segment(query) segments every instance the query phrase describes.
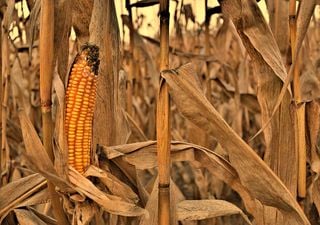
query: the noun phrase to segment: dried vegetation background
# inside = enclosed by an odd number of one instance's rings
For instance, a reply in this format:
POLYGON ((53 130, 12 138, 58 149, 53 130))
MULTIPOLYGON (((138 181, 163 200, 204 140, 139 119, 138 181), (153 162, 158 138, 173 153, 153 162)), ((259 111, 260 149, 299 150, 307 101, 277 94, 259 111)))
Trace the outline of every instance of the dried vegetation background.
POLYGON ((51 1, 29 0, 2 0, 1 5, 1 91, 0 223, 5 225, 58 224, 123 225, 127 224, 156 225, 159 218, 158 207, 170 207, 170 225, 233 225, 237 224, 274 225, 295 225, 320 224, 320 152, 319 148, 320 84, 320 25, 318 0, 289 1, 283 0, 266 0, 270 20, 268 24, 254 0, 219 0, 220 6, 212 8, 206 6, 206 20, 199 22, 191 6, 180 1, 170 1, 175 7, 174 14, 175 22, 168 43, 163 43, 164 38, 139 35, 139 28, 145 17, 139 13, 140 7, 159 7, 159 1, 144 0, 136 2, 124 1, 128 11, 117 22, 114 0, 79 1, 57 0, 52 3, 52 24, 41 20, 41 7, 51 1), (71 62, 81 46, 87 42, 97 44, 100 49, 100 65, 96 108, 94 118, 92 164, 83 176, 68 165, 64 129, 64 106, 65 82, 71 62), (161 141, 171 140, 170 205, 158 205, 159 188, 156 127, 166 125, 162 118, 156 118, 157 107, 169 107, 170 126, 164 128, 161 141), (124 27, 129 42, 120 39, 119 24, 124 27), (41 70, 53 75, 51 79, 40 79, 41 70), (44 99, 52 100, 52 106, 44 112, 44 99), (163 55, 159 45, 168 47, 169 54, 163 55), (169 103, 164 100, 167 88, 171 99, 169 103), (209 19, 213 14, 218 14, 217 22, 209 19), (137 10, 139 17, 132 18, 132 10, 137 10), (70 38, 71 28, 75 34, 75 39, 70 38), (48 38, 41 39, 41 29, 48 38), (54 36, 50 43, 50 31, 54 36), (41 54, 39 46, 46 50, 41 54), (167 59, 169 66, 163 64, 167 59))

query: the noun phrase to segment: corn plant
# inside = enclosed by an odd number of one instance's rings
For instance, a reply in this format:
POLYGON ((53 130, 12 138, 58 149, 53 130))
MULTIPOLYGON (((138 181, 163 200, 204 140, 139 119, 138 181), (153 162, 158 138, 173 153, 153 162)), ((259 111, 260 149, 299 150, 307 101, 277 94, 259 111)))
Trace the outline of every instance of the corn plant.
POLYGON ((318 0, 263 1, 249 0, 220 0, 216 1, 170 0, 97 0, 91 1, 7 0, 0 2, 1 18, 1 89, 0 223, 8 225, 20 224, 125 225, 179 225, 279 224, 307 225, 319 224, 320 200, 319 166, 320 88, 320 24, 318 0))

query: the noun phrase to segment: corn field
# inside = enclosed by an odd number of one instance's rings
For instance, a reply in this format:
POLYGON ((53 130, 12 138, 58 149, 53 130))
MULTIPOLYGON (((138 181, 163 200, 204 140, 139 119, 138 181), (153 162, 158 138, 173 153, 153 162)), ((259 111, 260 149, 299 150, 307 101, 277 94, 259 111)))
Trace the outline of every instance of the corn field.
POLYGON ((320 224, 320 52, 320 0, 314 0, 135 0, 0 0, 0 7, 1 128, 0 173, 0 224, 7 225, 243 225, 315 225, 320 224), (203 4, 204 20, 200 16, 194 5, 203 4), (156 24, 146 24, 147 16, 156 18, 156 24), (143 13, 156 8, 158 13, 154 15, 143 13), (151 30, 148 35, 141 31, 144 25, 151 30), (266 11, 259 6, 266 3, 266 11))

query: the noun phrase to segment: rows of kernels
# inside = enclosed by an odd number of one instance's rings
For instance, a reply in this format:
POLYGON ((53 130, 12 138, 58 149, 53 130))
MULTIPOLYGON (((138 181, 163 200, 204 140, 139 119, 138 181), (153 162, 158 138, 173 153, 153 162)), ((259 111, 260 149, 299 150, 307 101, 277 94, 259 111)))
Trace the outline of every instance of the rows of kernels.
POLYGON ((85 60, 81 60, 74 64, 74 65, 70 75, 66 96, 66 127, 65 127, 67 135, 69 165, 73 166, 79 173, 84 173, 85 169, 90 163, 90 156, 92 133, 92 127, 93 113, 96 96, 96 76, 91 71, 85 60))

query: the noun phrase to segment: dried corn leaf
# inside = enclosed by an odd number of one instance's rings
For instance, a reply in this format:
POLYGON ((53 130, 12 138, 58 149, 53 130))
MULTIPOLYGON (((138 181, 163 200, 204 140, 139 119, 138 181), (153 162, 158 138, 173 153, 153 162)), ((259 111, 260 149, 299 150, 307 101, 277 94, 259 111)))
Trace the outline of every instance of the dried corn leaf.
MULTIPOLYGON (((297 35, 296 42, 295 51, 296 52, 292 53, 294 57, 292 58, 294 59, 290 68, 288 75, 285 80, 282 88, 278 97, 273 111, 271 115, 271 119, 273 117, 275 113, 278 109, 285 95, 287 89, 292 79, 294 68, 301 48, 302 44, 307 32, 307 30, 315 8, 316 2, 315 0, 311 0, 309 1, 302 1, 301 4, 299 14, 297 20, 297 35)), ((270 122, 269 120, 268 123, 270 122)))
POLYGON ((295 52, 291 54, 293 54, 293 61, 288 75, 285 81, 280 94, 277 100, 277 101, 273 114, 278 108, 284 96, 286 88, 288 87, 293 75, 293 69, 295 66, 302 44, 307 32, 316 4, 316 0, 310 0, 308 1, 302 1, 301 4, 300 9, 297 20, 297 36, 296 41, 295 52))
MULTIPOLYGON (((107 195, 98 189, 87 179, 72 169, 69 172, 69 178, 73 188, 81 193, 83 193, 88 197, 95 201, 103 207, 106 211, 120 215, 129 216, 136 216, 144 214, 144 210, 138 207, 133 204, 120 200, 122 199, 111 195, 107 195), (114 208, 116 206, 119 208, 114 208)), ((66 190, 69 184, 57 176, 52 164, 48 158, 42 145, 30 122, 26 117, 24 113, 20 112, 20 117, 26 148, 30 151, 32 148, 32 143, 37 152, 38 156, 42 157, 41 159, 35 160, 36 156, 34 151, 30 152, 28 152, 30 156, 30 161, 32 161, 40 172, 54 183, 59 187, 66 190), (43 171, 45 167, 48 171, 43 171)))
POLYGON ((109 190, 113 195, 118 196, 125 200, 129 202, 136 203, 140 200, 139 199, 136 193, 126 184, 121 181, 116 177, 109 172, 107 171, 102 170, 94 166, 90 166, 85 173, 85 176, 90 176, 99 178, 101 181, 109 190))
POLYGON ((0 222, 3 220, 3 216, 7 215, 8 212, 17 207, 23 202, 27 201, 28 199, 32 198, 31 196, 35 194, 46 186, 46 182, 44 177, 43 177, 39 174, 33 174, 15 181, 8 184, 1 188, 0 191, 1 195, 0 196, 0 218, 1 216, 0 222))
MULTIPOLYGON (((93 7, 94 1, 80 0, 76 2, 78 3, 76 4, 72 4, 72 25, 75 31, 77 38, 79 41, 80 46, 81 46, 89 40, 89 28, 91 16, 93 11, 93 7)), ((64 2, 68 2, 70 1, 66 1, 64 2)))
MULTIPOLYGON (((158 225, 158 199, 159 185, 158 178, 157 178, 153 185, 153 188, 147 203, 146 208, 146 209, 149 213, 149 215, 141 218, 139 225, 158 225)), ((171 179, 170 184, 170 212, 171 210, 170 224, 175 225, 179 224, 178 223, 176 216, 176 208, 177 202, 184 200, 183 196, 182 195, 173 181, 171 179)))
MULTIPOLYGON (((246 93, 240 93, 240 101, 243 106, 245 106, 249 110, 254 113, 260 113, 261 110, 260 109, 259 104, 257 98, 254 94, 246 93)), ((233 98, 234 98, 235 93, 234 88, 229 88, 231 87, 226 86, 226 84, 218 78, 214 78, 214 80, 223 90, 227 95, 233 98)))
POLYGON ((58 75, 59 74, 55 73, 53 79, 53 87, 55 91, 57 98, 57 104, 56 117, 54 133, 54 147, 55 163, 55 167, 59 176, 64 178, 67 179, 66 175, 68 170, 67 157, 68 157, 67 152, 67 146, 65 134, 64 121, 65 94, 65 89, 62 81, 58 75))
POLYGON ((92 220, 97 213, 97 209, 94 205, 87 202, 83 202, 85 203, 76 203, 74 219, 75 217, 78 225, 89 225, 92 220))
POLYGON ((145 210, 139 207, 134 204, 124 201, 122 198, 107 194, 98 189, 93 183, 84 177, 71 167, 70 166, 69 174, 69 178, 71 183, 78 192, 82 193, 97 203, 102 207, 108 212, 116 215, 129 216, 140 216, 146 214, 145 210))
POLYGON ((27 207, 50 202, 50 196, 47 188, 37 192, 20 203, 18 204, 16 208, 27 207))
POLYGON ((312 194, 313 201, 317 209, 318 213, 320 213, 320 181, 318 178, 314 183, 313 187, 312 194))
POLYGON ((317 77, 316 73, 310 69, 303 72, 300 77, 300 81, 301 85, 300 84, 301 97, 301 101, 303 102, 307 102, 320 98, 320 81, 317 77))
POLYGON ((34 4, 30 13, 30 24, 28 32, 30 38, 29 49, 29 56, 31 60, 31 54, 34 43, 37 39, 39 34, 40 14, 40 5, 41 1, 40 0, 36 0, 35 2, 34 0, 34 4))
POLYGON ((119 47, 120 39, 118 23, 115 8, 114 1, 95 0, 94 2, 92 16, 90 24, 90 42, 96 44, 100 49, 100 55, 99 78, 97 90, 97 98, 95 110, 95 117, 93 127, 93 146, 99 143, 101 145, 112 145, 125 143, 128 139, 130 132, 126 122, 126 118, 123 111, 120 106, 118 88, 118 77, 120 65, 120 52, 119 47))
MULTIPOLYGON (((55 7, 54 5, 55 15, 54 28, 55 32, 54 39, 55 52, 55 56, 54 60, 57 61, 57 69, 60 76, 63 81, 67 75, 68 69, 69 46, 69 34, 70 36, 72 18, 73 17, 69 16, 73 6, 71 1, 61 0, 57 0, 59 1, 55 1, 55 7)), ((79 4, 74 4, 77 5, 79 4)))
POLYGON ((31 211, 24 209, 18 209, 14 210, 15 213, 19 224, 22 225, 45 225, 47 224, 31 211))
POLYGON ((289 33, 288 19, 289 17, 289 1, 274 1, 275 3, 276 11, 274 8, 274 14, 275 14, 272 19, 275 19, 274 24, 273 31, 275 39, 276 40, 281 53, 284 57, 286 55, 287 47, 288 49, 289 33))
POLYGON ((233 204, 226 201, 220 200, 185 200, 177 204, 177 216, 178 220, 201 220, 223 216, 236 215, 240 215, 244 220, 247 224, 251 224, 250 220, 247 217, 243 212, 243 211, 233 204))
POLYGON ((103 149, 109 159, 113 159, 117 157, 122 156, 124 155, 138 150, 138 149, 154 145, 155 143, 155 141, 148 141, 144 142, 141 142, 129 144, 114 146, 110 147, 106 146, 103 147, 103 149))
MULTIPOLYGON (((262 14, 255 1, 251 0, 245 0, 238 2, 231 0, 221 2, 222 10, 225 15, 230 17, 235 25, 243 43, 252 59, 258 82, 257 93, 258 100, 261 108, 262 122, 262 127, 258 134, 263 130, 266 144, 265 161, 284 183, 291 193, 293 198, 296 196, 297 173, 297 157, 296 150, 294 146, 294 129, 292 129, 293 114, 290 110, 291 101, 290 96, 290 87, 286 86, 288 77, 282 61, 281 55, 270 30, 266 23, 262 14), (287 165, 288 161, 292 162, 289 169, 287 165), (281 101, 277 101, 281 95, 281 101), (281 110, 274 110, 279 108, 281 110)), ((282 224, 290 218, 285 217, 282 222, 281 216, 277 216, 276 213, 266 209, 265 213, 266 223, 275 224, 282 224)))
POLYGON ((44 147, 41 142, 39 137, 36 132, 30 120, 27 116, 24 111, 20 111, 19 116, 23 137, 26 149, 26 156, 30 164, 30 167, 40 173, 53 183, 55 186, 59 187, 61 191, 66 191, 69 187, 68 183, 57 175, 57 173, 47 153, 46 152, 44 147))
POLYGON ((148 71, 151 76, 151 82, 156 91, 159 87, 159 75, 156 65, 155 60, 150 51, 150 50, 144 41, 143 38, 138 32, 134 31, 134 39, 135 49, 139 49, 139 50, 143 55, 146 59, 148 67, 148 71))
POLYGON ((188 64, 173 72, 166 72, 162 74, 170 88, 170 93, 179 110, 185 117, 207 132, 214 137, 229 154, 230 162, 238 172, 241 182, 249 191, 252 195, 266 205, 269 205, 290 213, 296 221, 305 224, 310 224, 292 195, 280 180, 272 171, 244 141, 234 132, 205 97, 201 90, 195 85, 196 81, 196 75, 191 65, 188 64))
POLYGON ((319 154, 317 151, 317 145, 319 133, 320 125, 320 105, 317 101, 314 101, 306 103, 306 112, 307 126, 308 130, 307 134, 309 141, 310 149, 311 165, 311 169, 315 172, 319 174, 320 172, 320 168, 316 169, 316 168, 312 166, 317 163, 319 163, 319 154))
MULTIPOLYGON (((133 165, 138 169, 149 169, 153 168, 157 166, 157 159, 156 157, 157 153, 156 148, 152 150, 150 149, 141 149, 141 150, 124 157, 123 156, 124 160, 133 165)), ((194 153, 191 151, 184 151, 182 150, 177 152, 171 157, 172 162, 173 161, 184 161, 187 159, 193 160, 194 158, 194 153)))
POLYGON ((7 0, 5 6, 6 4, 6 12, 4 13, 3 22, 2 20, 3 24, 3 25, 5 29, 9 29, 9 27, 11 24, 13 20, 14 14, 15 10, 14 12, 15 6, 15 1, 13 0, 7 0))
POLYGON ((142 141, 146 141, 149 139, 146 136, 135 121, 134 120, 127 112, 126 114, 126 118, 127 116, 129 127, 130 125, 131 134, 131 138, 132 138, 137 141, 142 142, 142 141))
MULTIPOLYGON (((248 211, 254 216, 258 216, 256 209, 256 202, 250 195, 245 187, 241 183, 237 173, 233 167, 223 158, 217 154, 203 147, 188 143, 180 142, 171 142, 171 153, 172 161, 189 161, 194 162, 199 166, 208 169, 214 176, 228 184, 232 188, 239 193, 243 200, 248 211)), ((114 160, 118 158, 122 158, 129 163, 141 169, 148 169, 157 166, 156 143, 155 141, 146 141, 148 142, 143 142, 124 145, 107 147, 104 147, 103 150, 109 158, 114 160), (142 154, 145 157, 141 157, 142 154)))
POLYGON ((298 13, 297 24, 297 31, 296 48, 295 46, 296 51, 293 55, 297 55, 302 45, 304 39, 307 33, 308 28, 315 9, 316 4, 316 0, 309 0, 307 1, 301 1, 300 9, 298 13))
POLYGON ((34 214, 48 225, 55 225, 57 224, 56 220, 51 217, 48 216, 43 214, 44 213, 41 213, 35 209, 31 207, 27 207, 29 211, 33 212, 34 214))
POLYGON ((240 1, 230 0, 225 0, 221 2, 222 12, 227 16, 231 18, 237 29, 241 34, 245 35, 246 41, 242 42, 245 46, 252 45, 255 51, 259 53, 263 59, 272 69, 277 76, 284 82, 287 75, 284 65, 283 66, 281 55, 271 31, 255 1, 253 0, 244 0, 240 1))
MULTIPOLYGON (((154 183, 152 191, 150 195, 147 203, 145 208, 149 213, 148 217, 145 216, 141 218, 139 225, 158 225, 158 178, 154 183)), ((170 196, 172 196, 171 194, 170 196)))

